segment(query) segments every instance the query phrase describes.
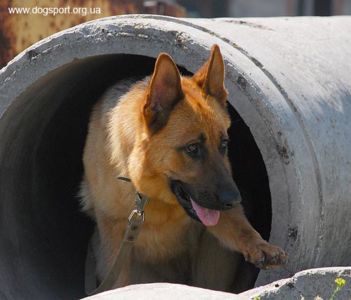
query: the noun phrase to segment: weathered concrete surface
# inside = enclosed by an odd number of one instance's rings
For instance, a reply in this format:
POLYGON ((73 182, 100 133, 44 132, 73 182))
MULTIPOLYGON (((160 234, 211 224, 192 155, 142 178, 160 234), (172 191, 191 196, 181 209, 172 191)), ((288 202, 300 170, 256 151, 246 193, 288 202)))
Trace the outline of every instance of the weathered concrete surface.
POLYGON ((197 288, 181 285, 165 283, 161 283, 138 285, 134 285, 98 294, 84 299, 95 300, 116 300, 114 299, 135 300, 139 299, 148 300, 164 300, 162 299, 176 300, 180 299, 185 300, 201 299, 205 300, 238 299, 283 300, 295 300, 300 299, 311 300, 315 300, 317 296, 325 300, 330 299, 335 292, 335 299, 351 299, 351 267, 333 267, 328 268, 311 269, 299 272, 292 277, 287 279, 283 279, 264 286, 259 287, 237 295, 197 288), (335 281, 338 278, 345 280, 345 285, 341 286, 337 289, 337 285, 335 281))
POLYGON ((299 272, 290 278, 277 281, 267 285, 256 288, 240 294, 240 296, 251 299, 257 297, 261 300, 294 300, 298 299, 313 300, 318 296, 325 300, 330 299, 334 292, 335 294, 335 299, 351 299, 351 267, 332 267, 330 268, 325 268, 311 269, 299 272), (345 280, 345 285, 340 287, 340 291, 336 291, 337 287, 335 280, 337 278, 341 278, 345 280))
POLYGON ((84 24, 56 34, 34 45, 19 55, 0 71, 0 266, 1 297, 13 299, 38 298, 64 299, 81 295, 83 288, 83 264, 88 232, 75 204, 75 182, 79 182, 80 155, 79 148, 84 141, 84 130, 87 120, 81 117, 90 109, 86 102, 101 90, 91 90, 105 79, 105 69, 114 66, 116 78, 129 75, 127 71, 135 67, 150 68, 150 61, 162 51, 169 52, 178 64, 193 73, 208 57, 210 47, 215 43, 220 46, 225 60, 227 75, 226 85, 231 96, 230 102, 249 127, 262 155, 268 175, 272 208, 272 225, 270 241, 289 251, 290 259, 286 270, 261 271, 256 284, 261 285, 311 267, 351 264, 351 228, 342 224, 351 214, 350 196, 351 192, 351 80, 351 21, 351 17, 313 18, 224 19, 211 20, 179 19, 157 16, 126 16, 108 18, 84 24), (66 181, 73 174, 74 180, 66 181))
POLYGON ((223 299, 241 300, 248 299, 245 297, 228 293, 220 292, 199 288, 176 284, 162 283, 155 283, 153 284, 147 284, 133 285, 122 288, 109 291, 85 298, 87 300, 115 300, 119 299, 128 300, 192 300, 198 299, 205 300, 225 300, 223 299))

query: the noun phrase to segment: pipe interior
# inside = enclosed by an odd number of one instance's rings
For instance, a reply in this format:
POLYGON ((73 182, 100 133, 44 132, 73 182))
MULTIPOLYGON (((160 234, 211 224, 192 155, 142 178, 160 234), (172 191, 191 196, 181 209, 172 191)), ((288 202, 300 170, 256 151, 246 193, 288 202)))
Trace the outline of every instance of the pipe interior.
MULTIPOLYGON (((91 107, 107 87, 120 79, 136 75, 141 77, 151 73, 155 60, 151 57, 128 55, 106 55, 76 60, 48 74, 31 86, 14 102, 0 120, 0 134, 1 138, 0 153, 0 235, 0 280, 4 283, 0 298, 25 298, 75 299, 84 296, 84 264, 87 244, 94 225, 79 209, 79 200, 76 195, 82 174, 82 163, 81 159, 91 107)), ((233 123, 230 132, 230 145, 229 154, 233 170, 233 176, 243 197, 243 204, 250 221, 265 239, 269 238, 271 222, 271 201, 267 173, 259 150, 249 129, 233 107, 228 107, 233 123)), ((243 261, 241 274, 247 274, 250 280, 236 285, 235 293, 252 287, 257 277, 258 270, 243 261)), ((183 74, 189 74, 186 70, 182 69, 183 74)))

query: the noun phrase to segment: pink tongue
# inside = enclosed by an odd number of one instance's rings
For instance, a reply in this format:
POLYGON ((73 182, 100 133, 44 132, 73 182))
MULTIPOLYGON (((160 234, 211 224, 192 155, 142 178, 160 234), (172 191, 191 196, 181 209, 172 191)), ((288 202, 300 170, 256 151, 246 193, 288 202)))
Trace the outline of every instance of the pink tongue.
POLYGON ((190 198, 193 207, 202 223, 206 226, 213 226, 217 224, 219 220, 220 216, 220 212, 216 210, 213 210, 202 207, 195 202, 191 199, 190 198))

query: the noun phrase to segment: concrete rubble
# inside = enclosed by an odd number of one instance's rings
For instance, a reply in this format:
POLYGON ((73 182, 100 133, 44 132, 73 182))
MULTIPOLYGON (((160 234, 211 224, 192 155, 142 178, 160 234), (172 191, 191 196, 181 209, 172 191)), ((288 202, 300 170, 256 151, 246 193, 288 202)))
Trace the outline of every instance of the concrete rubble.
POLYGON ((346 299, 351 299, 351 267, 331 267, 329 268, 320 268, 307 270, 296 273, 293 277, 276 281, 270 284, 252 289, 238 295, 182 285, 165 283, 157 283, 133 285, 98 294, 84 299, 95 300, 109 300, 120 299, 127 300, 148 299, 159 300, 163 299, 176 300, 180 298, 183 300, 202 299, 207 300, 242 299, 265 300, 290 300, 303 299, 307 300, 346 299))

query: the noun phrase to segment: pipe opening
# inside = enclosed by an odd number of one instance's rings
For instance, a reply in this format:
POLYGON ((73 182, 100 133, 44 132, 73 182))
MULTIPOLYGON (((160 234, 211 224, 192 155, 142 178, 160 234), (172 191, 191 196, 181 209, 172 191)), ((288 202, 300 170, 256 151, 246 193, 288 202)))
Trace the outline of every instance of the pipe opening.
MULTIPOLYGON (((268 176, 262 156, 249 128, 233 107, 229 104, 228 108, 232 122, 229 132, 230 141, 228 153, 232 168, 233 178, 239 188, 242 198, 242 203, 247 217, 252 225, 262 236, 265 240, 269 239, 271 228, 272 210, 268 176)), ((237 280, 235 278, 234 291, 237 293, 253 288, 259 272, 259 269, 242 259, 239 267, 240 269, 237 280)))
MULTIPOLYGON (((0 149, 0 215, 0 258, 0 277, 3 282, 3 293, 9 298, 28 298, 75 299, 84 296, 84 266, 87 244, 93 229, 93 223, 80 211, 77 193, 82 173, 82 163, 81 159, 91 107, 107 87, 120 79, 136 75, 142 77, 150 74, 154 66, 154 58, 132 55, 104 55, 73 61, 69 64, 49 73, 27 89, 22 95, 13 102, 0 121, 1 144, 0 149)), ((231 142, 229 153, 235 179, 242 194, 244 206, 250 221, 265 239, 269 238, 271 219, 271 201, 267 173, 259 150, 250 131, 233 107, 229 107, 233 123, 229 133, 231 142)), ((257 277, 258 270, 243 261, 241 274, 248 274, 248 280, 237 285, 234 291, 238 292, 252 287, 257 277)), ((183 69, 183 74, 190 74, 183 69)))

